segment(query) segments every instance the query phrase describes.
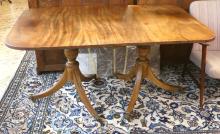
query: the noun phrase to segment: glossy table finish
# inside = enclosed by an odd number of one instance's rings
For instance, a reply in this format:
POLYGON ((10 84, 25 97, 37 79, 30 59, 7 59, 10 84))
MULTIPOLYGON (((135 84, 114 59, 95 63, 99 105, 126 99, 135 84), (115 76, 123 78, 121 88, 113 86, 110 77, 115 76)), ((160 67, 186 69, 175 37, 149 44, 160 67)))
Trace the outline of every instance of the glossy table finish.
POLYGON ((144 6, 131 5, 127 6, 113 6, 115 7, 107 6, 87 6, 81 7, 45 8, 29 9, 24 12, 10 32, 6 41, 6 45, 12 48, 19 49, 35 49, 72 48, 92 47, 111 46, 144 45, 156 45, 184 43, 206 42, 211 40, 214 38, 214 34, 205 26, 192 17, 182 9, 178 7, 165 5, 161 6, 144 6))
MULTIPOLYGON (((90 103, 80 81, 88 79, 79 71, 79 64, 76 60, 79 48, 104 47, 108 46, 115 47, 126 46, 131 45, 138 46, 138 51, 139 55, 135 66, 131 69, 127 75, 122 75, 118 74, 118 78, 129 80, 136 76, 135 86, 132 93, 131 100, 128 106, 127 113, 130 113, 133 109, 139 94, 142 79, 147 78, 156 85, 166 90, 173 92, 181 89, 180 87, 170 85, 156 78, 149 65, 148 55, 150 51, 150 45, 157 45, 183 43, 203 43, 214 39, 214 33, 211 31, 204 25, 199 22, 182 9, 174 6, 162 5, 164 6, 133 6, 90 6, 50 8, 29 9, 24 12, 10 32, 6 40, 6 46, 16 49, 32 49, 36 50, 43 49, 53 49, 58 48, 63 49, 67 60, 65 71, 61 78, 52 88, 31 97, 32 100, 34 100, 48 96, 54 93, 58 90, 68 81, 69 81, 75 84, 76 90, 85 106, 91 114, 99 120, 100 120, 99 116, 90 103)), ((204 94, 204 68, 202 70, 200 91, 204 94)), ((203 60, 205 56, 206 45, 203 45, 204 47, 203 60)), ((205 59, 201 65, 204 67, 205 63, 205 59)), ((204 101, 200 101, 200 105, 201 107, 204 101)), ((200 99, 203 97, 201 93, 200 99)))

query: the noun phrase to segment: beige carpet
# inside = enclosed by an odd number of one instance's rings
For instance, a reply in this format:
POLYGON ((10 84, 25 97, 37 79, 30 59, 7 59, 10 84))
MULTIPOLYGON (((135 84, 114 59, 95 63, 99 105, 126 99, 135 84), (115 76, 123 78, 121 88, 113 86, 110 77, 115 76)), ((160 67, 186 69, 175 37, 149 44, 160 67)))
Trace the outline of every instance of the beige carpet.
POLYGON ((11 26, 12 27, 16 20, 22 12, 23 10, 27 8, 27 0, 13 0, 12 3, 13 4, 10 4, 6 1, 3 2, 1 6, 0 4, 0 100, 4 94, 6 89, 7 89, 9 83, 13 77, 22 58, 25 52, 26 51, 15 50, 8 48, 4 45, 4 41, 7 34, 10 30, 11 26))

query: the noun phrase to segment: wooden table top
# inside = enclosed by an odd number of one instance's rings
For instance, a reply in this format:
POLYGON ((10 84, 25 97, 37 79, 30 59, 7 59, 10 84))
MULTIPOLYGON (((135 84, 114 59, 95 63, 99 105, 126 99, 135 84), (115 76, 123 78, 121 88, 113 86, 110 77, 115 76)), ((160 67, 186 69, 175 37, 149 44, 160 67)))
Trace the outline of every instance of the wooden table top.
POLYGON ((166 5, 160 6, 134 5, 127 6, 101 7, 94 6, 76 7, 60 7, 44 8, 30 9, 23 12, 7 37, 6 42, 6 46, 16 49, 38 49, 69 48, 97 47, 108 46, 146 45, 161 45, 166 44, 187 43, 206 42, 214 39, 214 33, 211 31, 204 25, 199 22, 182 9, 178 7, 166 5))

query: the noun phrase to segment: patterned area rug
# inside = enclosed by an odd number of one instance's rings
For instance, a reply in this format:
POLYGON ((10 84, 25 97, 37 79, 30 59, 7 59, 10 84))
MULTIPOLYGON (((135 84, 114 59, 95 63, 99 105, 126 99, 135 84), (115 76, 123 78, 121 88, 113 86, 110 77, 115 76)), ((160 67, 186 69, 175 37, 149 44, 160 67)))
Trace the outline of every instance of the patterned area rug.
MULTIPOLYGON (((160 78, 170 83, 186 87, 185 93, 170 93, 153 85, 147 81, 142 82, 142 89, 135 107, 131 116, 132 120, 128 121, 124 116, 130 97, 134 81, 126 82, 110 77, 101 80, 105 81, 101 84, 94 80, 83 83, 87 94, 91 101, 96 111, 107 120, 106 124, 103 126, 92 117, 81 102, 78 95, 76 94, 74 85, 68 83, 59 91, 50 97, 39 100, 34 103, 28 98, 32 94, 37 93, 50 87, 59 77, 61 73, 54 73, 37 75, 35 71, 34 52, 27 52, 4 96, 0 103, 0 134, 43 134, 71 134, 80 133, 84 134, 88 133, 97 134, 105 133, 116 134, 120 134, 129 133, 134 134, 157 133, 175 133, 179 134, 184 133, 220 133, 220 81, 209 78, 206 79, 207 85, 205 96, 206 100, 204 110, 200 111, 198 107, 198 88, 188 75, 183 79, 181 76, 182 66, 168 65, 162 68, 160 78)), ((189 68, 193 71, 194 75, 198 75, 198 68, 191 64, 189 68)))

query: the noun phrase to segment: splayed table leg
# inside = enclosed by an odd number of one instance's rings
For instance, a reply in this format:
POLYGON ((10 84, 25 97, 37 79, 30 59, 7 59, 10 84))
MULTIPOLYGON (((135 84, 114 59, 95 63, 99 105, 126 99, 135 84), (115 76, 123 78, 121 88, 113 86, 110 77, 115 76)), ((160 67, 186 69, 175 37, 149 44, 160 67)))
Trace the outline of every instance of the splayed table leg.
MULTIPOLYGON (((87 109, 90 113, 92 115, 99 121, 102 121, 92 106, 87 96, 86 95, 84 88, 83 88, 81 83, 81 79, 86 80, 91 79, 86 77, 81 73, 81 72, 79 68, 79 64, 76 60, 76 59, 78 55, 78 49, 65 49, 64 52, 67 59, 66 67, 62 76, 58 82, 51 88, 45 91, 32 96, 30 97, 34 102, 37 98, 38 99, 52 95, 54 93, 64 86, 65 83, 69 81, 75 84, 76 90, 79 95, 81 100, 84 104, 87 109)), ((93 76, 92 78, 94 78, 93 76)))

